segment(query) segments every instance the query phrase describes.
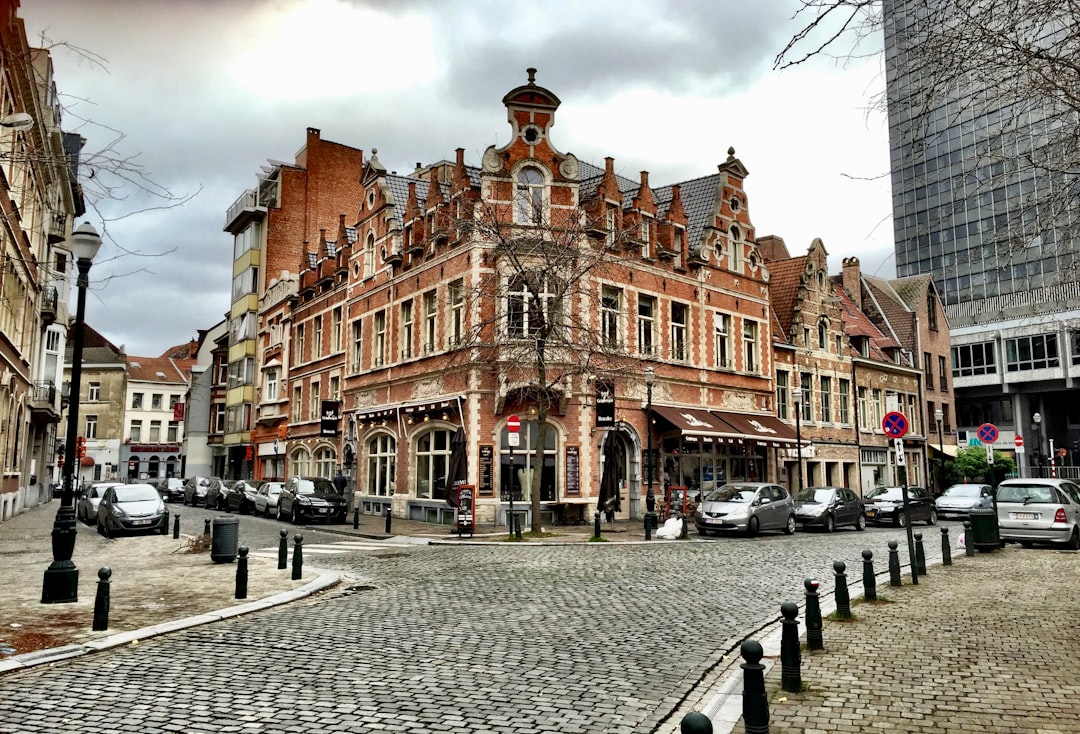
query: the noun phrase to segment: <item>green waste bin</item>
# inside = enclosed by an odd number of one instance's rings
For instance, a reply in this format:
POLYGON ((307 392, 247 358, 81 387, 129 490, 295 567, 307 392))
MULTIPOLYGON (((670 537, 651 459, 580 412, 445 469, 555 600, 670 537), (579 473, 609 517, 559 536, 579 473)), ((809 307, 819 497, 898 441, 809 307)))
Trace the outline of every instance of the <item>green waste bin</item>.
POLYGON ((971 528, 971 537, 967 542, 973 542, 974 548, 980 552, 992 552, 1000 547, 1000 539, 997 514, 993 506, 977 506, 972 508, 969 514, 969 520, 971 528))

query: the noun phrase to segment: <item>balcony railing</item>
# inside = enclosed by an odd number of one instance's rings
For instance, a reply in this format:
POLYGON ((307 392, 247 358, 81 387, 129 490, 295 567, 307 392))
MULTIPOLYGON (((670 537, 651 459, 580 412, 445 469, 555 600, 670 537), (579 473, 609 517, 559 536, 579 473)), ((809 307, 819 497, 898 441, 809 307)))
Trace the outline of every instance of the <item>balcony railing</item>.
POLYGON ((58 292, 55 287, 49 286, 43 289, 41 296, 41 316, 43 321, 47 324, 51 324, 56 320, 58 304, 58 292))

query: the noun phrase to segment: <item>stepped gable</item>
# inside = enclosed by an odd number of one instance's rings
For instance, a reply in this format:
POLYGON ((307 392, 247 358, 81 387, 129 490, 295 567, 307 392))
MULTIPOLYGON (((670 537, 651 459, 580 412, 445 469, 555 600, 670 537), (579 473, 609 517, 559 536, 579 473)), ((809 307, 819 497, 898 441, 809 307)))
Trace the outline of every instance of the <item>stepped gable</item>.
POLYGON ((769 285, 769 294, 770 302, 785 341, 791 341, 791 329, 794 319, 795 303, 801 281, 802 274, 806 267, 807 255, 768 263, 770 276, 769 285))

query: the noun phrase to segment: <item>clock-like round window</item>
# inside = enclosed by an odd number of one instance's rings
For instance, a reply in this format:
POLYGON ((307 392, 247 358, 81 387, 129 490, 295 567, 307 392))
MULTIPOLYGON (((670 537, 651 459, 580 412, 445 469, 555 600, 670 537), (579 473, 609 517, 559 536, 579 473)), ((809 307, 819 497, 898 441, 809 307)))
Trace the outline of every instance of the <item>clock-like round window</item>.
POLYGON ((522 132, 522 136, 526 143, 530 145, 536 145, 542 137, 542 131, 537 125, 527 125, 522 132))

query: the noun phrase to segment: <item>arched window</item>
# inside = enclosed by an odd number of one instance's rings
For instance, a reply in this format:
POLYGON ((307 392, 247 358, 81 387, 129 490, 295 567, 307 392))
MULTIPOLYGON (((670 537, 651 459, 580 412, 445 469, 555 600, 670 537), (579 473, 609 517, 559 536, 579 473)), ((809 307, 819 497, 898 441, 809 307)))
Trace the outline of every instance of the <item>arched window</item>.
POLYGON ((160 458, 155 455, 148 460, 147 469, 147 480, 155 480, 159 478, 160 468, 160 458))
POLYGON ((415 455, 416 465, 415 478, 416 483, 415 492, 417 498, 438 499, 445 499, 445 483, 451 450, 450 443, 452 432, 444 428, 437 428, 426 432, 417 437, 415 455))
POLYGON ((364 252, 364 278, 372 276, 375 271, 375 237, 373 233, 369 233, 366 240, 364 252))
POLYGON ((393 494, 395 488, 396 456, 396 441, 394 437, 388 434, 381 434, 372 438, 367 445, 368 451, 368 495, 387 496, 393 494))
POLYGON ((545 178, 539 169, 530 166, 522 168, 519 172, 517 178, 517 189, 515 215, 515 219, 518 223, 537 224, 542 223, 545 219, 544 201, 545 197, 545 178))
POLYGON ((336 452, 332 447, 323 447, 318 449, 315 454, 315 476, 323 478, 330 478, 334 476, 337 467, 336 452))
POLYGON ((549 423, 546 429, 544 449, 539 457, 534 449, 537 440, 538 424, 532 420, 522 420, 519 432, 519 446, 512 449, 509 444, 509 433, 505 427, 501 430, 500 449, 500 488, 503 498, 508 499, 512 490, 515 501, 530 501, 533 472, 541 470, 540 488, 542 501, 555 501, 557 494, 556 460, 558 443, 558 427, 549 423))
POLYGON ((732 225, 730 232, 729 269, 733 271, 740 271, 742 267, 742 252, 741 233, 738 227, 732 225))
POLYGON ((827 336, 828 328, 828 321, 822 318, 818 323, 817 332, 818 341, 817 348, 823 350, 827 350, 828 346, 827 336))
POLYGON ((306 448, 298 447, 289 455, 290 466, 289 477, 305 477, 310 476, 310 453, 306 448))

